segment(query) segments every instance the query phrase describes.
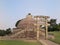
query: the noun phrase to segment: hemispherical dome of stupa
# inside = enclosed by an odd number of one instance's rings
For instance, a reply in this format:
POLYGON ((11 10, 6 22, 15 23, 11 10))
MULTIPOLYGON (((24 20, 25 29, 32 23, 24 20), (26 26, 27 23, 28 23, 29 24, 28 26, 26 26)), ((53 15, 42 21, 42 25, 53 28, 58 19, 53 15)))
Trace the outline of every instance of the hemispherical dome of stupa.
POLYGON ((34 28, 34 23, 36 23, 36 22, 32 16, 33 15, 28 14, 30 15, 27 15, 27 17, 20 21, 17 27, 18 28, 26 29, 28 26, 28 29, 30 29, 34 28), (29 16, 30 16, 30 17, 29 18, 29 16))

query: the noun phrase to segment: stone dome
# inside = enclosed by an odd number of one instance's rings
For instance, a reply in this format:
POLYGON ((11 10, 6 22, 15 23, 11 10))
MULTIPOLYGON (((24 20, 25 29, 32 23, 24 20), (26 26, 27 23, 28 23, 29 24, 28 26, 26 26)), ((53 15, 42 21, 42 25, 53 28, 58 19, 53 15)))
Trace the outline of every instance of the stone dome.
POLYGON ((36 21, 34 20, 34 18, 31 17, 31 15, 28 16, 28 17, 25 18, 23 20, 20 21, 18 25, 17 28, 26 29, 27 27, 28 29, 32 29, 35 28, 34 23, 36 23, 36 21), (30 16, 30 17, 29 16, 30 16), (29 17, 29 18, 28 18, 29 17))

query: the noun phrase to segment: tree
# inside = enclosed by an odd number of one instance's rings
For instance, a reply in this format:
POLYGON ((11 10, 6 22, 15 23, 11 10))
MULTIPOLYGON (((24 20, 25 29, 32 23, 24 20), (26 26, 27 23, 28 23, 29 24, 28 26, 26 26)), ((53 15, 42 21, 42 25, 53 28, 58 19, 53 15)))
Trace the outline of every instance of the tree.
POLYGON ((11 30, 11 28, 7 28, 9 29, 6 29, 6 34, 8 35, 12 33, 11 30))
POLYGON ((58 30, 57 26, 58 26, 56 22, 56 19, 51 19, 50 22, 50 26, 48 27, 48 31, 57 31, 58 30))
POLYGON ((56 21, 56 19, 51 19, 50 21, 50 25, 53 26, 57 24, 56 21))
POLYGON ((0 36, 5 36, 6 34, 5 30, 0 30, 0 36))
POLYGON ((11 30, 11 28, 9 28, 5 30, 0 30, 0 36, 3 36, 8 35, 12 33, 11 30))
POLYGON ((59 32, 60 30, 60 22, 57 27, 58 29, 59 32))

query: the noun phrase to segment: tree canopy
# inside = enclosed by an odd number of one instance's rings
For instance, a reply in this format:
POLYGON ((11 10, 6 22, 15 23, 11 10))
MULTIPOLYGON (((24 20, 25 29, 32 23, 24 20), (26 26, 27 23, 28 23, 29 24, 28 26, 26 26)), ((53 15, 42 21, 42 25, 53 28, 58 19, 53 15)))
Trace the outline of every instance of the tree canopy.
POLYGON ((60 24, 58 24, 56 23, 56 19, 50 19, 50 26, 48 27, 48 31, 59 31, 60 29, 60 24))
POLYGON ((11 30, 11 28, 9 28, 5 30, 0 30, 0 36, 3 36, 8 35, 12 33, 11 30))

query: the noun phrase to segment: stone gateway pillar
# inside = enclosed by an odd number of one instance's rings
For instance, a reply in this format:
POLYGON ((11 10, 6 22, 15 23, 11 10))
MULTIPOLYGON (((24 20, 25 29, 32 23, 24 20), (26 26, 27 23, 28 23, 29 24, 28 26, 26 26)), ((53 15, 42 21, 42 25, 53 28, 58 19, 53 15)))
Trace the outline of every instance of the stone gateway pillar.
POLYGON ((37 33, 36 36, 37 40, 39 40, 40 30, 39 18, 38 20, 39 17, 35 16, 34 19, 35 17, 36 25, 36 29, 37 33))
POLYGON ((45 39, 48 39, 48 20, 46 20, 50 17, 45 16, 45 28, 46 26, 45 31, 45 39))

